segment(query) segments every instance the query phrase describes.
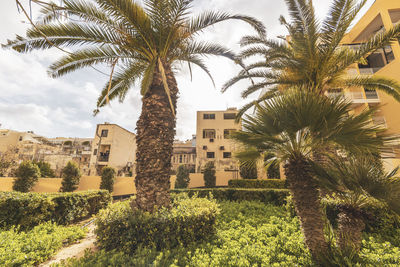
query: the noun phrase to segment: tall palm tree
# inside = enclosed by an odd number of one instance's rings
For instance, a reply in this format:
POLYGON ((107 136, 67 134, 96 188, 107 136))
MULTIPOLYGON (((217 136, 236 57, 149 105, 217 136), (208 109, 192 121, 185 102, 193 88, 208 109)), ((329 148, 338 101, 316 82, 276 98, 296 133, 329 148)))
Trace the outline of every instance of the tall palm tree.
POLYGON ((335 199, 339 201, 339 206, 337 243, 339 248, 345 252, 359 251, 361 247, 362 236, 362 232, 365 228, 365 224, 363 218, 362 208, 372 202, 382 203, 395 213, 400 214, 400 177, 395 175, 398 175, 399 166, 390 172, 384 172, 381 165, 375 160, 376 156, 368 155, 355 156, 351 155, 344 157, 336 157, 330 158, 329 163, 323 167, 316 165, 312 167, 321 186, 335 193, 335 199))
POLYGON ((155 206, 169 206, 170 200, 169 196, 171 159, 176 122, 175 118, 178 89, 174 71, 178 63, 186 62, 189 66, 196 65, 210 74, 201 56, 216 55, 234 59, 232 52, 220 45, 208 42, 196 41, 198 34, 208 27, 225 20, 236 19, 250 24, 261 35, 265 34, 264 25, 252 17, 209 11, 196 16, 191 16, 190 11, 192 0, 144 0, 144 7, 133 0, 64 0, 62 7, 54 4, 43 7, 40 21, 27 30, 26 37, 17 36, 15 40, 9 42, 5 45, 21 52, 28 52, 35 49, 47 49, 55 46, 61 49, 68 48, 76 48, 50 66, 50 76, 57 77, 82 68, 104 63, 112 66, 110 81, 106 83, 97 103, 98 108, 103 107, 110 100, 117 98, 123 101, 129 89, 137 82, 141 83, 140 91, 142 95, 142 111, 137 124, 137 159, 135 183, 137 191, 135 206, 146 211, 153 211, 155 206))
POLYGON ((365 63, 366 57, 377 50, 389 45, 400 37, 400 24, 370 38, 359 46, 346 46, 341 43, 345 35, 349 30, 357 15, 367 0, 334 0, 329 13, 325 20, 321 23, 315 14, 312 0, 285 0, 288 7, 291 21, 287 22, 285 18, 281 16, 280 21, 287 29, 289 37, 280 37, 276 40, 267 38, 263 36, 244 36, 241 41, 243 50, 238 57, 244 60, 256 56, 260 59, 247 65, 240 73, 225 84, 222 90, 224 91, 242 79, 252 79, 252 84, 242 92, 243 99, 256 92, 261 91, 259 99, 243 107, 239 112, 239 116, 243 114, 254 105, 274 96, 278 90, 294 87, 315 92, 323 95, 328 89, 344 89, 354 87, 361 87, 372 90, 380 90, 400 101, 400 83, 384 77, 367 75, 347 75, 347 69, 358 63, 365 63))
POLYGON ((236 155, 242 162, 247 160, 253 162, 259 158, 264 159, 264 155, 271 152, 276 156, 268 159, 267 164, 275 162, 283 163, 285 175, 293 198, 295 208, 300 220, 306 244, 314 258, 318 260, 321 255, 327 253, 328 246, 324 236, 324 220, 320 205, 320 198, 317 181, 313 178, 312 165, 312 153, 316 148, 329 146, 357 153, 375 150, 391 138, 381 135, 382 130, 370 124, 370 116, 376 111, 372 109, 364 111, 357 115, 348 115, 351 104, 340 98, 330 99, 311 92, 296 89, 288 90, 279 96, 272 98, 258 106, 256 113, 243 119, 243 130, 235 133, 232 137, 248 148, 252 148, 236 155))

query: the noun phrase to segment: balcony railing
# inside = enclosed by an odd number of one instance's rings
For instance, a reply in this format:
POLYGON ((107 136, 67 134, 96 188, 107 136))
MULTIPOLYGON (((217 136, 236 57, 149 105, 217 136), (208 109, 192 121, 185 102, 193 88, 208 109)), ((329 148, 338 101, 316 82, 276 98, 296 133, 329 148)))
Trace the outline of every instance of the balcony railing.
POLYGON ((375 104, 380 102, 380 100, 376 92, 377 91, 365 91, 366 96, 365 98, 363 92, 332 92, 328 93, 328 96, 334 98, 342 96, 343 97, 347 100, 351 102, 355 105, 358 105, 366 103, 371 104, 375 104))
POLYGON ((99 155, 98 160, 100 162, 108 162, 109 160, 109 155, 99 155))
POLYGON ((369 91, 365 91, 366 97, 368 99, 379 99, 377 92, 374 90, 367 90, 369 91))

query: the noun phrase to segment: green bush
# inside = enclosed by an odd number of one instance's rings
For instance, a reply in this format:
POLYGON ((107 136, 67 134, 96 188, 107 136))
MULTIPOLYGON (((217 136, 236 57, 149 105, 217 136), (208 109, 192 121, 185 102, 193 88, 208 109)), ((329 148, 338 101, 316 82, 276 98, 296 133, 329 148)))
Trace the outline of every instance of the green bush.
POLYGON ((227 188, 216 188, 214 189, 179 189, 171 190, 171 193, 186 193, 190 196, 197 195, 200 197, 207 197, 211 194, 216 200, 221 201, 259 201, 265 203, 269 203, 275 205, 286 205, 286 197, 289 196, 289 191, 286 189, 249 189, 227 188))
POLYGON ((97 239, 100 247, 108 250, 119 249, 128 253, 133 253, 140 246, 154 248, 158 250, 166 248, 171 248, 179 246, 185 246, 193 242, 206 239, 214 234, 216 217, 219 211, 218 205, 215 201, 196 197, 190 198, 186 195, 181 195, 174 198, 170 209, 163 208, 152 214, 138 210, 132 210, 128 201, 121 202, 110 205, 107 209, 99 211, 96 221, 96 229, 97 239))
POLYGON ((98 212, 101 208, 105 208, 111 201, 111 197, 107 190, 101 191, 92 191, 72 193, 56 193, 52 194, 30 193, 8 192, 0 192, 0 227, 9 227, 14 225, 18 225, 23 229, 31 228, 43 222, 50 221, 56 222, 62 224, 68 224, 80 220, 98 212))
POLYGON ((216 186, 216 172, 214 162, 210 161, 211 162, 207 162, 204 168, 203 173, 204 183, 206 188, 212 188, 216 186))
POLYGON ((80 171, 75 162, 69 161, 66 166, 62 169, 62 185, 60 189, 60 192, 72 192, 76 190, 79 184, 80 178, 81 176, 80 171))
POLYGON ((189 169, 184 165, 179 165, 177 171, 175 184, 175 188, 186 188, 188 187, 190 182, 189 169))
POLYGON ((239 168, 239 172, 242 179, 257 179, 257 166, 254 164, 250 165, 245 163, 241 163, 239 168))
POLYGON ((30 161, 23 161, 16 170, 15 173, 16 178, 14 180, 13 186, 13 190, 21 192, 29 192, 38 180, 40 176, 40 171, 37 165, 34 164, 30 161))
POLYGON ((54 170, 52 170, 50 164, 47 162, 41 161, 37 161, 39 162, 32 162, 36 165, 37 165, 40 170, 41 176, 41 177, 46 178, 54 178, 56 176, 54 170))
POLYGON ((255 180, 241 179, 237 179, 233 180, 229 180, 227 185, 231 188, 267 188, 282 189, 287 188, 286 181, 287 180, 275 179, 262 179, 264 180, 259 179, 255 180))
POLYGON ((110 193, 114 191, 113 190, 115 179, 116 172, 114 168, 110 167, 107 166, 102 169, 101 181, 100 185, 100 189, 108 190, 110 193))
POLYGON ((28 232, 19 231, 18 227, 14 227, 6 231, 0 231, 0 266, 33 266, 48 260, 57 250, 66 245, 73 243, 77 240, 83 238, 85 234, 85 230, 77 226, 64 227, 66 226, 59 226, 53 223, 48 222, 37 226, 28 232))

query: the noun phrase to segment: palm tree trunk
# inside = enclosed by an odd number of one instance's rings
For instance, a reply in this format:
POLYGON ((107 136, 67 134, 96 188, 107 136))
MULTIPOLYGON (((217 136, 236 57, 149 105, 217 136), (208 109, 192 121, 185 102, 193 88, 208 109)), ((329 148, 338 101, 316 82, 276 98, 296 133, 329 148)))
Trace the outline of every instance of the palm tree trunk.
POLYGON ((310 164, 303 158, 289 160, 287 164, 285 164, 284 168, 289 188, 291 192, 296 212, 300 219, 301 227, 305 240, 305 244, 309 249, 314 259, 318 262, 323 254, 327 253, 328 247, 324 234, 324 219, 320 203, 320 196, 317 187, 310 174, 310 164))
POLYGON ((361 212, 357 209, 349 207, 341 208, 341 211, 338 216, 338 225, 337 244, 339 248, 343 251, 354 250, 358 252, 361 248, 362 236, 362 232, 365 228, 365 224, 361 217, 361 212))
MULTIPOLYGON (((161 73, 157 69, 154 74, 152 83, 148 91, 143 98, 142 112, 137 123, 137 134, 136 141, 137 145, 136 162, 136 173, 135 184, 137 193, 136 200, 132 204, 133 208, 135 207, 145 211, 152 212, 158 207, 169 207, 170 203, 170 197, 169 193, 170 187, 171 158, 173 150, 173 144, 175 133, 176 120, 171 110, 171 106, 163 85, 161 73)), ((177 84, 173 73, 169 65, 164 65, 166 75, 174 110, 176 110, 177 95, 178 91, 177 84)))

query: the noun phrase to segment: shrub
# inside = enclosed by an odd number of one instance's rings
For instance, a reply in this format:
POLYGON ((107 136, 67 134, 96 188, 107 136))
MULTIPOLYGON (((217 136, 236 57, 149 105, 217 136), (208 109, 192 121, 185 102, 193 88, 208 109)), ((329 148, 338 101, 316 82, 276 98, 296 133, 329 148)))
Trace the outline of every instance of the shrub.
POLYGON ((184 165, 180 165, 177 170, 175 185, 175 188, 186 188, 189 186, 190 180, 189 173, 189 169, 184 165))
POLYGON ((186 193, 190 196, 197 195, 200 197, 207 197, 212 193, 213 198, 219 201, 258 201, 275 205, 286 205, 286 197, 289 196, 289 191, 286 189, 242 189, 218 188, 213 189, 179 189, 171 190, 171 193, 186 193))
POLYGON ((110 167, 107 166, 102 169, 101 181, 100 185, 100 189, 108 190, 110 193, 113 192, 113 188, 115 180, 115 176, 116 172, 114 168, 110 167))
POLYGON ((38 162, 34 162, 35 166, 36 164, 40 170, 41 176, 41 177, 45 178, 47 177, 54 178, 56 176, 54 171, 51 168, 50 164, 48 162, 40 161, 38 162))
POLYGON ((227 185, 231 188, 271 188, 280 189, 287 188, 286 181, 286 180, 277 179, 273 179, 253 180, 238 179, 234 180, 229 180, 227 185))
POLYGON ((13 190, 21 192, 29 192, 38 180, 40 176, 40 171, 37 165, 36 165, 29 161, 23 161, 16 170, 15 173, 16 178, 14 179, 13 190))
POLYGON ((18 225, 23 229, 31 228, 43 222, 51 221, 63 224, 68 224, 79 220, 96 213, 102 208, 105 208, 111 201, 111 197, 107 190, 101 191, 92 191, 73 193, 57 193, 51 194, 29 193, 7 192, 0 192, 0 227, 9 227, 13 225, 18 225))
POLYGON ((207 162, 204 168, 203 176, 204 178, 205 187, 208 188, 212 188, 216 186, 216 172, 214 162, 210 161, 211 162, 207 162))
POLYGON ((154 248, 158 250, 165 248, 171 248, 179 246, 186 246, 193 242, 203 240, 208 238, 214 234, 214 226, 216 217, 219 212, 218 204, 215 201, 196 197, 190 198, 185 195, 181 195, 173 199, 172 205, 170 209, 163 208, 152 214, 138 210, 132 210, 128 201, 120 202, 111 205, 106 209, 100 211, 96 221, 96 233, 100 247, 107 250, 118 249, 128 253, 133 253, 140 246, 154 248))
POLYGON ((65 245, 73 243, 77 240, 83 238, 85 234, 85 230, 77 226, 64 227, 66 226, 59 226, 53 223, 48 222, 37 226, 28 232, 19 231, 18 227, 14 227, 6 231, 0 231, 0 266, 35 266, 45 261, 55 254, 55 252, 65 245))
POLYGON ((255 164, 251 164, 241 163, 239 168, 239 172, 242 179, 257 179, 257 167, 255 164))
POLYGON ((80 179, 81 176, 80 171, 78 167, 74 162, 70 161, 69 161, 66 166, 62 169, 62 185, 60 189, 61 192, 71 192, 77 189, 80 179))

